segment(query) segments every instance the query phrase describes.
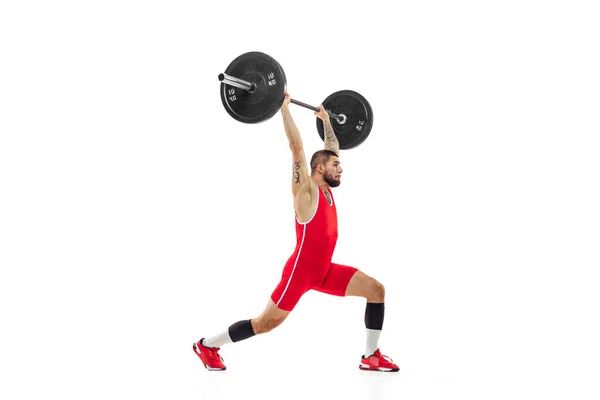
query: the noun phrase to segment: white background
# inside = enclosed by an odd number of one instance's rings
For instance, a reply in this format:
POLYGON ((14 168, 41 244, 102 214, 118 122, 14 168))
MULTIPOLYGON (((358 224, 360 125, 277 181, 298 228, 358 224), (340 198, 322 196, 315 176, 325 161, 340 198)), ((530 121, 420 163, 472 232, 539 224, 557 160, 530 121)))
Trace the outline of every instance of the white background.
MULTIPOLYGON (((598 323, 599 207, 600 16, 592 1, 420 1, 394 3, 341 1, 319 2, 119 1, 6 1, 0 7, 0 397, 4 399, 58 398, 63 399, 319 399, 562 398, 597 399, 600 348, 598 323), (221 349, 228 371, 209 374, 190 348, 195 340, 218 333, 236 321, 257 316, 264 307, 295 244, 290 178, 291 159, 280 115, 254 126, 232 120, 221 105, 217 76, 238 54, 262 50, 280 62, 287 76, 287 89, 294 98, 316 106, 333 91, 352 88, 367 97, 374 110, 374 126, 365 144, 342 153, 343 183, 334 193, 338 209, 340 235, 334 260, 361 268, 387 286, 386 315, 380 346, 402 368, 399 374, 368 374, 357 369, 364 346, 364 300, 308 293, 278 330, 221 349)), ((308 154, 322 147, 312 111, 291 105, 308 154)))

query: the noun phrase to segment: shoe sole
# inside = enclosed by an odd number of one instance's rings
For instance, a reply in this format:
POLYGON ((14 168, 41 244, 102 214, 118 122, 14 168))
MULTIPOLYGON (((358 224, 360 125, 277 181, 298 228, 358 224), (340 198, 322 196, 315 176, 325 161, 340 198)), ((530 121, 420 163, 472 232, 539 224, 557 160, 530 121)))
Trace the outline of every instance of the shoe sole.
POLYGON ((359 369, 366 371, 389 372, 398 372, 399 370, 399 368, 376 368, 366 367, 361 364, 360 366, 359 364, 359 369))
POLYGON ((197 347, 197 345, 195 342, 193 345, 193 350, 195 354, 199 357, 203 364, 206 369, 210 371, 222 371, 226 370, 226 366, 225 368, 214 368, 207 366, 206 362, 203 360, 201 355, 197 347))

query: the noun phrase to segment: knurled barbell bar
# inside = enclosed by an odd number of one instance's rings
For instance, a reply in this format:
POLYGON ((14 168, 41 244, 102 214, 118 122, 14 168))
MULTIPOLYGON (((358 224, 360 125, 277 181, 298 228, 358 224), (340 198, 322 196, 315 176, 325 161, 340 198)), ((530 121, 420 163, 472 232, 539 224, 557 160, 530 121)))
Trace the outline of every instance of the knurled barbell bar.
MULTIPOLYGON (((257 85, 254 83, 248 82, 238 78, 228 75, 224 73, 220 73, 218 77, 220 81, 228 85, 236 87, 247 91, 252 93, 257 90, 257 85)), ((303 102, 298 101, 294 99, 290 99, 290 102, 301 106, 308 109, 318 112, 321 110, 318 107, 312 106, 303 102)), ((347 118, 344 114, 337 115, 327 110, 328 115, 332 118, 336 119, 340 124, 344 124, 347 118)))

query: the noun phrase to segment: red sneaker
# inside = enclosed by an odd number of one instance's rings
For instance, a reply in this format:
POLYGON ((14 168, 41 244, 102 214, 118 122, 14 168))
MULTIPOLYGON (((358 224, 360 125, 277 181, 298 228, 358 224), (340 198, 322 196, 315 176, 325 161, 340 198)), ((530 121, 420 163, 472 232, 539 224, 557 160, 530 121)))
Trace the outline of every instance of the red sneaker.
POLYGON ((210 371, 216 371, 225 370, 226 366, 222 363, 224 360, 218 353, 219 348, 213 348, 202 346, 202 342, 203 338, 201 340, 193 344, 193 350, 199 357, 203 363, 206 369, 210 371))
POLYGON ((382 355, 379 349, 377 349, 374 354, 373 354, 367 358, 361 357, 361 363, 359 366, 360 369, 365 370, 370 370, 388 372, 395 372, 399 371, 399 367, 395 364, 392 361, 388 356, 382 355))

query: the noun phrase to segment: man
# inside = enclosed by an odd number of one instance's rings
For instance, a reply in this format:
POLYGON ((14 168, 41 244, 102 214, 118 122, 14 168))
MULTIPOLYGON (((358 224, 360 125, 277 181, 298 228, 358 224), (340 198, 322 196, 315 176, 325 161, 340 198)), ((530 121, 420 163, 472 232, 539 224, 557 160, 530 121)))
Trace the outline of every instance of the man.
POLYGON ((378 342, 384 320, 384 286, 376 280, 353 267, 332 263, 332 257, 338 236, 336 208, 331 189, 340 185, 342 170, 339 159, 339 143, 332 128, 329 116, 322 106, 315 114, 323 121, 325 149, 313 154, 310 165, 311 173, 309 177, 301 136, 289 112, 290 95, 286 93, 285 99, 280 110, 292 154, 292 189, 295 210, 297 243, 295 250, 284 266, 281 280, 272 293, 269 302, 261 315, 255 318, 236 322, 221 333, 194 343, 193 349, 208 370, 226 370, 222 357, 217 353, 222 346, 268 332, 280 325, 288 316, 304 293, 313 290, 337 296, 360 296, 366 299, 365 319, 366 331, 366 348, 359 366, 362 370, 389 371, 399 371, 399 367, 379 351, 378 342))

